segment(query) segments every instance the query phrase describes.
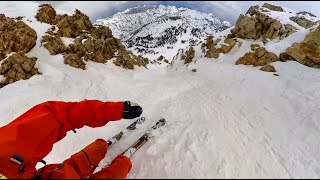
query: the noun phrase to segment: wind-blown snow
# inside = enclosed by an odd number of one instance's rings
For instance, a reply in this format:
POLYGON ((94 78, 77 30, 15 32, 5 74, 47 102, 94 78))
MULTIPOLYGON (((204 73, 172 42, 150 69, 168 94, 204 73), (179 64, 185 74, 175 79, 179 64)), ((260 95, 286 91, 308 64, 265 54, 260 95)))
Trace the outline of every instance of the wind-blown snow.
MULTIPOLYGON (((171 68, 150 65, 148 70, 144 68, 137 68, 133 70, 126 70, 116 66, 109 61, 106 65, 87 61, 87 69, 83 71, 63 64, 62 55, 50 56, 47 50, 39 46, 39 42, 28 55, 38 56, 37 66, 43 74, 34 76, 28 80, 16 82, 0 89, 0 112, 1 118, 0 127, 8 123, 36 104, 49 100, 78 101, 86 99, 97 99, 103 101, 116 101, 131 100, 139 103, 144 109, 143 116, 147 117, 145 123, 129 136, 109 149, 106 158, 101 162, 100 167, 106 164, 118 154, 127 148, 161 117, 166 118, 167 124, 154 133, 154 137, 132 156, 133 167, 127 178, 316 178, 320 178, 320 156, 319 152, 320 136, 319 108, 320 104, 320 73, 319 69, 309 68, 293 61, 272 63, 278 72, 279 76, 275 76, 271 73, 263 72, 256 67, 233 65, 237 58, 241 56, 250 49, 250 43, 244 42, 240 52, 237 46, 227 55, 222 55, 218 60, 202 58, 196 53, 197 61, 187 67, 175 65, 171 68), (190 72, 194 68, 198 69, 196 73, 190 72)), ((69 132, 66 137, 54 145, 53 151, 44 159, 49 163, 59 163, 98 138, 108 139, 131 123, 133 120, 123 120, 115 122, 110 122, 105 127, 91 128, 85 127, 78 130, 76 134, 69 132)), ((37 32, 39 41, 45 31, 50 27, 33 19, 31 25, 37 32)), ((26 10, 30 14, 30 18, 35 15, 37 7, 33 6, 19 11, 12 7, 11 16, 19 15, 26 10)), ((8 7, 21 5, 0 2, 1 11, 8 7)), ((200 52, 200 47, 196 47, 196 52, 200 52)), ((30 2, 22 2, 26 4, 33 4, 30 2)))

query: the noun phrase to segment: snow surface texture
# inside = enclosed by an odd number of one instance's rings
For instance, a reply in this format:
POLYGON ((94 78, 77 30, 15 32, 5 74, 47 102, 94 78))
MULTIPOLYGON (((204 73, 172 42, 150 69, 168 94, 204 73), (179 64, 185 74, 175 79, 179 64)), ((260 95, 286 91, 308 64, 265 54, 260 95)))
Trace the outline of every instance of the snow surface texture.
MULTIPOLYGON (((319 152, 320 142, 320 113, 319 109, 320 103, 320 69, 309 68, 293 61, 271 63, 276 68, 278 76, 248 66, 234 65, 235 61, 250 49, 250 42, 246 41, 239 50, 237 46, 227 55, 221 55, 219 59, 200 58, 196 53, 196 63, 192 63, 187 67, 175 63, 172 68, 150 65, 148 70, 144 68, 137 68, 133 70, 126 70, 116 66, 110 62, 104 65, 88 61, 85 71, 64 65, 62 55, 50 56, 48 51, 38 45, 41 37, 49 26, 33 19, 38 6, 29 1, 16 3, 0 2, 1 12, 11 16, 26 15, 25 22, 36 30, 38 35, 38 44, 27 54, 39 57, 36 65, 43 74, 34 76, 25 81, 19 81, 0 89, 0 126, 5 125, 38 103, 49 100, 78 101, 85 99, 97 99, 103 101, 114 101, 131 100, 140 104, 144 108, 143 116, 147 117, 146 122, 130 135, 109 149, 106 157, 100 165, 105 165, 134 142, 161 117, 166 118, 167 124, 155 132, 153 137, 131 157, 133 167, 128 176, 129 179, 134 178, 320 178, 320 156, 319 152), (194 68, 198 69, 196 73, 190 71, 194 68), (29 24, 26 19, 33 20, 29 24)), ((131 123, 130 119, 107 123, 106 127, 78 129, 76 134, 69 132, 66 137, 54 145, 53 151, 44 159, 49 163, 59 163, 98 138, 108 139, 131 123)), ((198 45, 195 52, 201 52, 198 45)))
POLYGON ((186 8, 178 8, 174 6, 152 5, 143 6, 132 8, 126 10, 118 13, 107 19, 99 19, 94 23, 108 26, 112 31, 114 36, 122 40, 132 52, 146 56, 152 60, 156 59, 161 55, 166 54, 165 58, 170 61, 179 48, 183 47, 183 48, 200 43, 201 38, 223 30, 231 26, 229 22, 220 20, 213 15, 186 8), (136 48, 142 49, 147 47, 149 51, 153 51, 158 54, 139 52, 136 48), (150 40, 146 39, 147 36, 154 39, 150 40))

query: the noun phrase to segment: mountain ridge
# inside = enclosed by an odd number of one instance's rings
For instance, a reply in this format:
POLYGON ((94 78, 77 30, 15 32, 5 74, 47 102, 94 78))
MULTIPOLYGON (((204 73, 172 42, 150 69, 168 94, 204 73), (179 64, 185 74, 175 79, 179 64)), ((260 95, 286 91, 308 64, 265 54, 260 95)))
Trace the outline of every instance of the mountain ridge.
POLYGON ((196 45, 200 43, 201 39, 215 33, 226 29, 230 27, 231 23, 227 21, 223 21, 219 19, 212 14, 205 13, 195 10, 182 7, 159 5, 145 5, 127 9, 127 10, 117 13, 111 17, 104 19, 98 19, 94 24, 109 26, 115 37, 119 38, 131 50, 140 55, 148 54, 149 51, 161 54, 161 50, 156 48, 163 47, 169 49, 181 42, 183 44, 187 42, 185 45, 190 46, 196 45))

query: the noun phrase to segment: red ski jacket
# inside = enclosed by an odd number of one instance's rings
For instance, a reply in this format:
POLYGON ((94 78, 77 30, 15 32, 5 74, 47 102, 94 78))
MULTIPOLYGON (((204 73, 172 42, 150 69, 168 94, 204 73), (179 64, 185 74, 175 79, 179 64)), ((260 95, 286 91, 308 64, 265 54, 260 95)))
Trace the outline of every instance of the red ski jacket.
POLYGON ((66 133, 71 130, 80 128, 86 125, 90 127, 100 127, 111 121, 121 120, 123 114, 124 102, 103 102, 96 100, 86 100, 79 102, 68 102, 48 101, 35 106, 11 122, 7 125, 0 128, 0 173, 4 174, 7 178, 33 178, 37 172, 35 165, 41 160, 51 151, 54 144, 66 136, 66 133))

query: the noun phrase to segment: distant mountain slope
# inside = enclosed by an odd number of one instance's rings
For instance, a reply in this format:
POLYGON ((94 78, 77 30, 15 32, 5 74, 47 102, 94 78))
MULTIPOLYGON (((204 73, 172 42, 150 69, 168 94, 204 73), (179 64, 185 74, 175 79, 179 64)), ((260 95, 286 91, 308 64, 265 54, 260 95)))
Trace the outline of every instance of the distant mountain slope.
POLYGON ((156 6, 144 6, 131 8, 116 14, 110 18, 97 20, 95 24, 105 25, 110 27, 114 36, 124 41, 128 48, 130 48, 138 53, 146 54, 154 54, 161 53, 161 49, 156 48, 163 47, 169 49, 175 48, 172 46, 187 46, 200 44, 200 39, 214 33, 222 31, 231 26, 229 22, 220 20, 213 15, 186 8, 178 8, 174 6, 166 6, 162 5, 156 6))

